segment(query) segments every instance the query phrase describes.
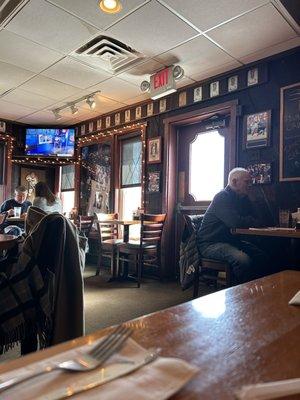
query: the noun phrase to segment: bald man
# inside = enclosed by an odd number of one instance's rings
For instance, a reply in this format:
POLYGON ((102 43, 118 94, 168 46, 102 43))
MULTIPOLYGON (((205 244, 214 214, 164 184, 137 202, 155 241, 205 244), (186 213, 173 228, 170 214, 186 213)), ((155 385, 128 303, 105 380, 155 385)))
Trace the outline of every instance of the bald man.
POLYGON ((224 190, 216 194, 212 202, 205 213, 202 224, 197 234, 197 242, 200 253, 203 257, 227 262, 231 267, 234 284, 243 283, 267 274, 266 269, 269 263, 268 256, 260 249, 251 243, 241 240, 239 236, 231 235, 231 228, 243 228, 256 227, 260 226, 260 222, 257 218, 254 211, 248 195, 249 190, 252 184, 252 180, 248 171, 243 168, 235 168, 229 172, 228 183, 224 190))

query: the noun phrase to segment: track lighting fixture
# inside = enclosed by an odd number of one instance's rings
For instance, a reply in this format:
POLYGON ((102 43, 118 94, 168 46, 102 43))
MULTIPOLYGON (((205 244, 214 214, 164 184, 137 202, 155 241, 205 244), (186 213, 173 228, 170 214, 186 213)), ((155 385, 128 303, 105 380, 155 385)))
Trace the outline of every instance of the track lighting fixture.
POLYGON ((99 2, 99 6, 100 8, 103 12, 112 14, 120 12, 122 9, 122 5, 120 1, 121 0, 102 0, 100 1, 99 2))
POLYGON ((52 111, 56 120, 59 120, 63 117, 59 114, 60 110, 54 110, 52 111))
POLYGON ((78 114, 78 110, 79 111, 77 107, 73 104, 70 108, 71 108, 71 113, 74 115, 78 114))
POLYGON ((96 105, 96 104, 95 100, 93 96, 89 96, 88 98, 87 96, 86 102, 89 106, 91 109, 95 109, 96 105))
POLYGON ((78 107, 76 105, 79 103, 86 102, 89 106, 91 110, 94 110, 96 106, 95 95, 99 93, 100 93, 100 91, 96 91, 96 92, 91 93, 66 104, 66 105, 60 107, 52 110, 53 113, 56 120, 58 120, 62 118, 60 114, 61 111, 67 109, 65 108, 69 108, 72 114, 72 115, 76 115, 79 111, 78 107))

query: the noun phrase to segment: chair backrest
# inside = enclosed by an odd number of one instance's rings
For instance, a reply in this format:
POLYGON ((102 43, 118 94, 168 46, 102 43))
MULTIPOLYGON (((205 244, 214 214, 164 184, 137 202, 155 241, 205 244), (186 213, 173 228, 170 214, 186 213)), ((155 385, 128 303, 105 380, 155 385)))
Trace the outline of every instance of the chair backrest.
POLYGON ((188 229, 189 233, 192 234, 193 232, 197 232, 201 225, 203 220, 204 214, 198 215, 192 215, 184 214, 184 218, 186 222, 188 229))
POLYGON ((94 220, 94 216, 86 216, 80 215, 78 219, 78 221, 77 225, 80 231, 85 234, 86 237, 88 237, 92 227, 94 220))
POLYGON ((97 226, 99 234, 100 242, 110 239, 117 239, 119 234, 119 225, 113 222, 118 219, 118 213, 102 214, 104 213, 95 213, 95 214, 97 218, 97 226))
POLYGON ((6 220, 8 213, 6 212, 2 213, 0 215, 0 228, 3 226, 6 220))
POLYGON ((141 226, 140 245, 147 244, 154 244, 160 246, 161 239, 164 225, 166 217, 166 214, 141 214, 141 226))

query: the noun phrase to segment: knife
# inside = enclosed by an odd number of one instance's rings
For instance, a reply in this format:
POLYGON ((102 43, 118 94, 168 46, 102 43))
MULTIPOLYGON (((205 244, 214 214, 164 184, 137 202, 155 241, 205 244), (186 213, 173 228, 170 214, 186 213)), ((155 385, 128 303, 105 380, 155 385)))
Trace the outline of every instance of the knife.
POLYGON ((150 351, 140 360, 132 362, 118 363, 112 364, 106 367, 88 373, 82 378, 77 380, 71 384, 67 386, 56 389, 48 393, 44 394, 40 397, 36 398, 36 400, 58 400, 67 398, 79 393, 81 393, 99 386, 133 372, 134 371, 153 361, 158 357, 159 351, 155 350, 156 351, 150 351))

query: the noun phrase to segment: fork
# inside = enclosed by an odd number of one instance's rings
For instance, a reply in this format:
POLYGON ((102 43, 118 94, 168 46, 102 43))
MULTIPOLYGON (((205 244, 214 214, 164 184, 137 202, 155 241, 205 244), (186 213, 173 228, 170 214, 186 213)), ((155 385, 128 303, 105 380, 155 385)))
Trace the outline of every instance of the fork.
POLYGON ((111 356, 121 348, 124 343, 132 333, 132 330, 128 327, 120 325, 110 334, 92 349, 92 350, 73 359, 62 362, 53 366, 46 367, 46 368, 39 372, 35 372, 32 374, 21 377, 12 378, 0 383, 0 392, 36 377, 56 370, 64 370, 74 372, 83 372, 92 370, 100 366, 111 356))

